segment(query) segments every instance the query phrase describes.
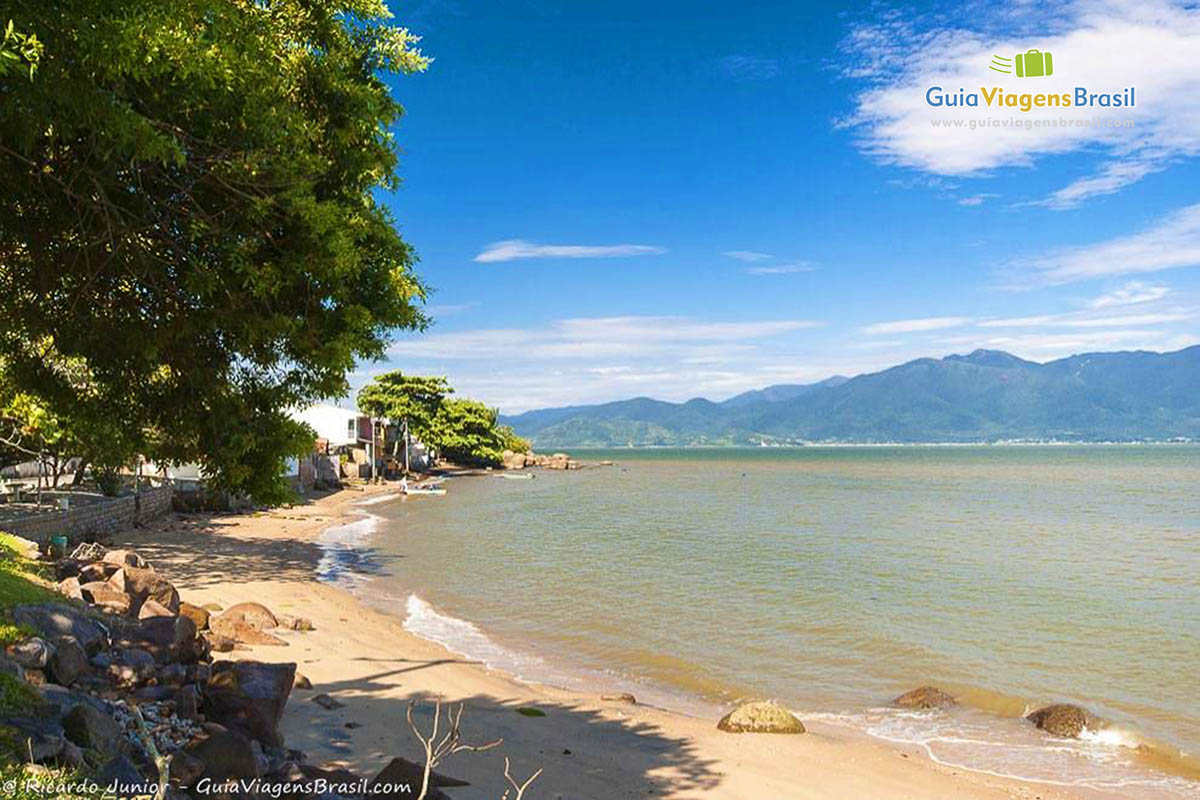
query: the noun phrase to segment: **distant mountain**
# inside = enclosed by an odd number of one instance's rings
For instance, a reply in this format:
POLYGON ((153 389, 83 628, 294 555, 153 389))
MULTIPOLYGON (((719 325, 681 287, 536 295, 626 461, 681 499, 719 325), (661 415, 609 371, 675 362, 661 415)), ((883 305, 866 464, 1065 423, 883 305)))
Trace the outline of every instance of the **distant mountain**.
POLYGON ((925 358, 849 379, 838 376, 816 384, 771 386, 716 403, 700 398, 672 404, 643 397, 603 404, 532 411, 501 419, 539 447, 724 445, 826 441, 857 442, 956 442, 1025 439, 1080 441, 1200 439, 1200 345, 1171 353, 1121 352, 1077 355, 1039 365, 1000 351, 983 350, 939 359, 925 358))

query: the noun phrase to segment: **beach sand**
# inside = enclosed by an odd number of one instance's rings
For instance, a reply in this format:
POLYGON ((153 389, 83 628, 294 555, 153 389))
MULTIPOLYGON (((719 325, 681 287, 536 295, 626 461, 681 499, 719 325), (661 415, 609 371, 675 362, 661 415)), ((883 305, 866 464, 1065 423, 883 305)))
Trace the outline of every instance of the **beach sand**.
POLYGON ((809 733, 797 736, 729 734, 716 730, 716 719, 701 719, 651 707, 602 701, 599 696, 522 683, 404 631, 401 617, 375 611, 346 591, 317 581, 316 569, 323 553, 316 540, 326 527, 354 519, 354 503, 396 487, 372 486, 362 491, 345 490, 305 505, 246 515, 171 515, 155 525, 120 535, 119 540, 135 547, 178 586, 184 599, 197 604, 257 601, 277 612, 311 618, 315 631, 282 633, 288 647, 256 647, 218 656, 294 663, 315 688, 293 691, 282 725, 288 746, 305 751, 311 764, 335 762, 370 778, 395 755, 419 761, 420 750, 404 719, 409 701, 422 701, 417 719, 428 724, 432 697, 467 704, 462 723, 463 740, 475 744, 503 737, 503 745, 483 753, 459 753, 443 764, 439 771, 473 784, 450 792, 456 800, 494 800, 502 794, 504 756, 509 756, 518 779, 544 769, 525 798, 721 798, 725 800, 779 800, 819 798, 870 798, 874 800, 977 798, 1091 798, 1116 796, 1005 779, 936 764, 915 747, 894 747, 838 726, 806 721, 809 733), (345 705, 328 711, 310 699, 324 692, 345 705), (516 708, 540 708, 545 717, 523 716, 516 708))

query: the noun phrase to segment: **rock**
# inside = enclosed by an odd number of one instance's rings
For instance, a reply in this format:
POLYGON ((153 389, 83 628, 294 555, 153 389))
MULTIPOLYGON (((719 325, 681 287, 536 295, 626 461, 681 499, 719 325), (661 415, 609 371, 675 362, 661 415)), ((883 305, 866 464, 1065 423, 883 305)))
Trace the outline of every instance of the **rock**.
POLYGON ((932 686, 923 686, 905 693, 894 699, 893 704, 902 708, 917 709, 930 709, 953 706, 957 704, 956 698, 932 686))
MULTIPOLYGON (((367 796, 382 798, 400 798, 411 797, 411 792, 403 792, 399 787, 407 785, 417 788, 421 786, 424 766, 400 757, 395 757, 376 775, 369 785, 367 796), (398 789, 391 793, 384 793, 381 788, 387 784, 398 789)), ((469 782, 445 776, 433 771, 430 777, 430 798, 443 798, 447 800, 450 796, 438 790, 442 788, 470 786, 469 782)))
POLYGON ((15 662, 6 656, 0 654, 0 673, 8 674, 20 681, 25 681, 26 675, 25 669, 15 662))
POLYGON ((180 686, 187 680, 188 674, 188 668, 181 664, 174 663, 172 664, 167 664, 157 671, 157 682, 161 685, 180 686))
POLYGON ((309 690, 313 690, 313 685, 309 678, 301 674, 297 673, 294 684, 294 689, 309 690))
POLYGON ((47 672, 54 682, 60 685, 69 686, 88 670, 89 664, 87 654, 82 646, 72 636, 63 636, 58 639, 55 647, 47 662, 47 672))
POLYGON ((146 568, 150 565, 132 549, 120 549, 107 551, 102 559, 104 563, 117 565, 121 567, 127 566, 137 568, 146 568))
POLYGON ((344 707, 344 703, 341 702, 327 694, 318 694, 311 698, 311 701, 319 705, 326 710, 333 710, 344 707))
POLYGON ((156 789, 156 781, 149 780, 139 772, 132 762, 124 756, 118 756, 109 760, 96 776, 96 783, 106 790, 105 795, 118 797, 153 796, 156 789))
POLYGON ((10 729, 12 738, 19 742, 17 750, 22 760, 32 757, 33 762, 41 763, 60 758, 67 741, 64 735, 64 730, 59 721, 51 716, 39 716, 35 717, 11 717, 0 720, 0 729, 10 729))
POLYGON ((146 650, 139 648, 129 648, 115 652, 110 659, 99 657, 92 659, 93 666, 98 666, 108 661, 106 671, 120 683, 129 686, 146 681, 154 677, 156 672, 156 664, 154 656, 146 650))
POLYGON ((199 715, 199 706, 200 702, 198 689, 193 685, 189 684, 179 688, 175 695, 175 711, 178 718, 195 721, 199 715))
POLYGON ((252 602, 238 603, 222 613, 218 619, 233 622, 240 622, 256 630, 272 629, 278 627, 279 621, 272 612, 261 604, 252 602))
POLYGON ((214 783, 245 778, 250 779, 260 777, 258 760, 251 746, 250 740, 238 732, 230 730, 216 731, 206 738, 185 747, 186 753, 204 764, 203 777, 210 779, 214 783))
POLYGON ((137 616, 140 619, 145 619, 153 617, 170 617, 176 615, 170 609, 164 606, 152 598, 148 598, 142 604, 137 616))
POLYGON ((27 669, 25 672, 25 681, 32 686, 36 688, 46 684, 47 680, 46 674, 44 670, 34 669, 27 669))
POLYGON ((82 602, 84 600, 79 579, 76 577, 69 577, 62 580, 59 584, 59 592, 69 599, 82 602))
POLYGON ((59 762, 65 766, 77 768, 84 764, 85 756, 83 749, 79 747, 69 740, 64 738, 62 749, 58 756, 59 762))
POLYGON ((87 703, 78 703, 63 718, 62 724, 67 737, 77 745, 85 749, 93 749, 105 756, 112 756, 117 754, 121 748, 124 739, 121 727, 110 715, 87 703))
POLYGON ((51 642, 63 636, 73 637, 89 654, 97 652, 103 647, 106 641, 106 634, 101 627, 82 612, 67 604, 18 605, 13 612, 13 618, 16 623, 26 625, 36 630, 51 642))
POLYGON ((72 577, 78 577, 82 565, 77 559, 69 558, 63 558, 56 561, 55 566, 55 579, 60 582, 72 577))
POLYGON ((131 642, 140 645, 153 654, 158 662, 163 663, 175 660, 185 663, 194 663, 200 655, 194 623, 189 618, 180 616, 152 617, 140 621, 137 628, 128 636, 131 642))
POLYGON ((203 608, 211 613, 219 613, 223 611, 223 607, 219 604, 215 603, 206 603, 201 607, 203 608))
POLYGON ((616 694, 602 695, 600 700, 607 702, 613 702, 633 705, 637 703, 636 697, 632 694, 628 693, 620 693, 616 694))
POLYGON ((24 641, 7 647, 6 652, 9 658, 26 669, 45 669, 55 647, 39 637, 33 637, 24 641))
POLYGON ((207 609, 185 602, 181 602, 179 606, 179 614, 187 617, 192 620, 199 632, 208 629, 210 614, 207 609))
POLYGON ((121 569, 121 578, 124 582, 126 592, 133 598, 136 610, 140 610, 141 605, 148 599, 152 599, 173 613, 177 613, 180 605, 179 594, 172 584, 153 570, 128 566, 121 569))
POLYGON ((133 606, 133 600, 129 595, 115 588, 109 582, 92 582, 81 585, 81 593, 85 601, 104 610, 117 614, 127 614, 133 606))
POLYGON ((1054 704, 1035 710, 1024 718, 1034 723, 1036 727, 1054 736, 1062 738, 1079 738, 1082 731, 1093 723, 1093 719, 1089 712, 1079 706, 1068 704, 1054 704))
POLYGON ((214 662, 202 706, 207 718, 242 732, 266 745, 282 746, 282 737, 276 730, 295 679, 295 663, 269 664, 252 661, 214 662))
POLYGON ((175 692, 172 687, 156 685, 147 685, 134 690, 130 695, 140 701, 147 702, 159 702, 174 698, 175 692))
POLYGON ((217 634, 209 630, 202 636, 208 643, 213 652, 230 652, 234 649, 235 641, 227 636, 217 634))
POLYGON ((223 616, 210 618, 210 628, 212 633, 238 643, 253 645, 278 646, 288 646, 286 642, 270 633, 253 627, 239 619, 227 619, 223 616))
POLYGON ((804 733, 805 729, 801 721, 785 709, 771 703, 761 702, 755 702, 742 705, 732 711, 720 720, 717 726, 719 730, 732 733, 768 733, 797 734, 804 733))
POLYGON ((97 582, 105 582, 121 568, 118 565, 100 562, 85 565, 81 567, 77 576, 80 583, 97 582))
POLYGON ((286 614, 280 614, 277 618, 280 627, 292 630, 304 632, 313 630, 313 623, 307 618, 294 616, 286 614))
POLYGON ((198 758, 185 750, 178 750, 173 755, 169 767, 169 779, 181 787, 186 788, 190 786, 203 775, 206 769, 206 764, 198 758))

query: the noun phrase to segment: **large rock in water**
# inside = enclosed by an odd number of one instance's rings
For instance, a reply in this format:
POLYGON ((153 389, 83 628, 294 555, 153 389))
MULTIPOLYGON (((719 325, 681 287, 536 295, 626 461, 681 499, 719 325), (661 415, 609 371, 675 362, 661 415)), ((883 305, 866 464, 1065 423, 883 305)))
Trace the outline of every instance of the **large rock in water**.
POLYGON ((1053 704, 1034 711, 1026 716, 1038 728, 1058 737, 1065 738, 1078 738, 1084 729, 1090 726, 1093 718, 1087 711, 1078 706, 1067 704, 1053 704))
POLYGON ((956 699, 952 696, 933 686, 923 686, 898 696, 893 702, 897 707, 915 709, 932 709, 957 705, 956 699))
POLYGON ((103 628, 79 610, 65 604, 50 603, 35 605, 24 605, 16 607, 13 612, 14 621, 32 628, 51 641, 64 637, 72 637, 90 654, 96 653, 105 645, 107 637, 103 628))
POLYGON ((280 747, 284 741, 277 728, 294 682, 296 667, 295 663, 269 664, 252 661, 222 661, 213 664, 201 711, 210 719, 240 732, 268 746, 280 747))
POLYGON ((763 702, 755 702, 742 705, 732 711, 720 720, 717 727, 723 731, 733 733, 771 733, 794 734, 805 733, 805 728, 799 719, 785 709, 771 703, 763 702))

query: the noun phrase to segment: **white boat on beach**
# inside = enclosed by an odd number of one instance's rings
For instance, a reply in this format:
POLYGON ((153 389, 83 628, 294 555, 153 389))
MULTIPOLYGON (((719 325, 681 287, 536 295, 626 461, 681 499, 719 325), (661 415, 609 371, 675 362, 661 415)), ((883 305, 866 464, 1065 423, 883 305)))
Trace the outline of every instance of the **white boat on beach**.
POLYGON ((441 496, 447 493, 447 489, 432 487, 412 487, 401 490, 404 495, 422 495, 441 496))
POLYGON ((495 477, 511 480, 530 480, 536 477, 533 473, 519 473, 515 474, 503 473, 497 473, 495 477))

